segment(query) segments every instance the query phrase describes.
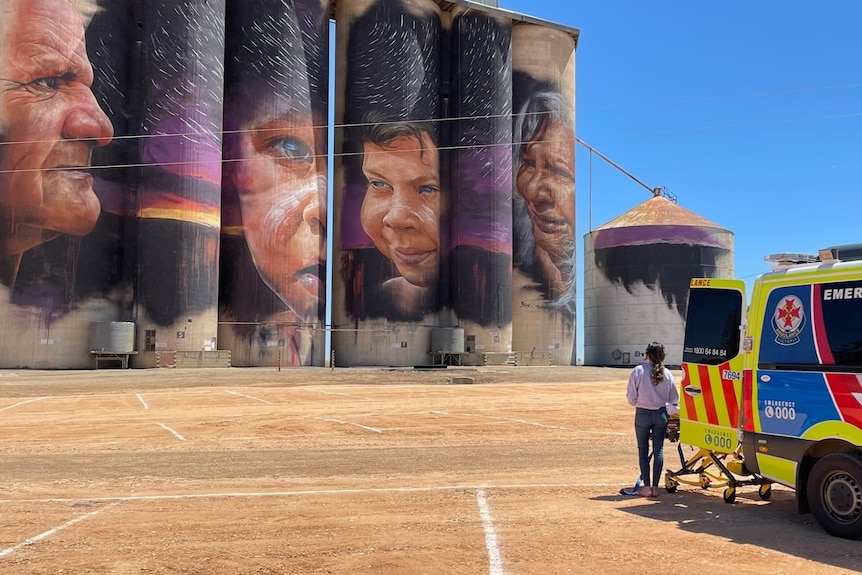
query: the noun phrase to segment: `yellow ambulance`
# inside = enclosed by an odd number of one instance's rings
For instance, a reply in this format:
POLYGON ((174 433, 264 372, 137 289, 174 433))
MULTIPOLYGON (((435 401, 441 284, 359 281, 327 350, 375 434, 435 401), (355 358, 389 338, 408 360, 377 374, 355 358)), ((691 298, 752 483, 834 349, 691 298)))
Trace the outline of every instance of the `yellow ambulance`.
POLYGON ((862 539, 862 244, 823 249, 818 256, 787 254, 766 257, 777 267, 755 279, 749 305, 746 309, 746 283, 740 280, 693 279, 690 286, 683 354, 683 375, 680 411, 680 442, 723 453, 736 453, 744 460, 743 473, 794 488, 800 513, 812 512, 823 529, 836 537, 862 539))

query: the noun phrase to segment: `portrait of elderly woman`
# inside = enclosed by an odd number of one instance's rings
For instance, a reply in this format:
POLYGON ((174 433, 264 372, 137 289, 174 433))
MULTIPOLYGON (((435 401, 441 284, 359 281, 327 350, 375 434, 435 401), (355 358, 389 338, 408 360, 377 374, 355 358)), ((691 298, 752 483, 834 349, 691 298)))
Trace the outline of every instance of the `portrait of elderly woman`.
POLYGON ((228 328, 219 337, 243 363, 253 364, 264 360, 268 347, 283 347, 283 362, 289 365, 312 365, 315 351, 323 352, 321 324, 325 307, 326 223, 326 46, 328 18, 319 0, 249 0, 228 4, 227 51, 223 187, 223 215, 220 300, 221 320, 228 328))
POLYGON ((514 181, 513 200, 514 254, 515 266, 534 280, 550 307, 574 310, 575 213, 574 202, 575 186, 573 108, 565 96, 549 87, 540 88, 530 92, 525 101, 517 110, 514 125, 514 181))

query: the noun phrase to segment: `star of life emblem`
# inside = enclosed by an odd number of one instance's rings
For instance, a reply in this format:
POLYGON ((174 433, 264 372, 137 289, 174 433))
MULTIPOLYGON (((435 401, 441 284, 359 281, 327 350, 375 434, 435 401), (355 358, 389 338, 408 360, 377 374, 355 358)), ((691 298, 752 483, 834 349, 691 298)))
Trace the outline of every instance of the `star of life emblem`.
POLYGON ((800 340, 799 335, 805 324, 805 313, 801 299, 794 295, 790 295, 782 298, 776 307, 772 319, 772 325, 776 335, 776 343, 787 346, 797 344, 800 340))

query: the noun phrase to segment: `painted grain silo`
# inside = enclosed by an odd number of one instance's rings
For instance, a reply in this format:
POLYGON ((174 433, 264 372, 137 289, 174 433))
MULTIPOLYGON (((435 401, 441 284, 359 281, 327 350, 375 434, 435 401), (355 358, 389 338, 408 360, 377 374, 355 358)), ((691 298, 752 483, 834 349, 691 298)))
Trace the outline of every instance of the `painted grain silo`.
POLYGON ((296 366, 323 365, 325 350, 326 239, 327 137, 329 13, 327 0, 227 0, 221 244, 219 283, 219 349, 230 350, 232 366, 296 366))
POLYGON ((458 9, 453 12, 450 37, 450 85, 448 113, 450 117, 449 194, 451 205, 451 300, 456 325, 463 329, 470 342, 471 351, 486 358, 495 357, 504 363, 512 346, 512 152, 512 20, 473 9, 458 9))
POLYGON ((136 245, 137 278, 135 293, 138 361, 149 362, 149 352, 213 351, 217 349, 217 285, 221 197, 221 152, 225 2, 208 0, 156 0, 141 5, 141 83, 134 95, 140 103, 140 138, 137 148, 137 162, 140 166, 137 194, 136 245))
POLYGON ((584 236, 584 362, 588 365, 611 366, 630 366, 643 362, 645 347, 652 341, 663 342, 667 351, 667 365, 681 365, 685 315, 690 279, 694 277, 729 278, 733 276, 733 233, 683 208, 656 192, 652 198, 584 236))
POLYGON ((224 13, 224 0, 167 0, 97 3, 77 1, 7 3, 1 34, 12 30, 46 53, 62 54, 68 70, 81 72, 57 75, 56 62, 20 51, 4 51, 0 56, 4 79, 10 70, 25 70, 20 58, 25 57, 33 78, 51 79, 47 91, 71 85, 61 107, 53 98, 35 98, 51 104, 57 122, 44 122, 48 110, 13 114, 4 101, 0 111, 3 146, 1 171, 9 173, 7 161, 33 155, 33 143, 52 151, 44 166, 70 166, 41 176, 47 185, 38 193, 4 177, 0 186, 0 254, 0 280, 9 290, 0 289, 3 315, 10 320, 0 345, 3 367, 79 368, 92 365, 89 331, 93 322, 132 321, 137 329, 137 349, 203 349, 216 346, 216 295, 221 159, 220 155, 224 13), (9 202, 9 197, 28 198, 26 207, 9 202), (45 33, 46 22, 57 23, 55 32, 45 33), (29 141, 15 141, 27 132, 29 141))
POLYGON ((441 132, 442 127, 441 11, 434 0, 364 0, 337 4, 335 133, 333 266, 332 309, 332 347, 337 366, 430 364, 431 331, 437 324, 442 302, 441 277, 446 248, 447 207, 442 190, 441 132))
POLYGON ((550 352, 552 364, 573 364, 575 344, 575 153, 574 78, 577 34, 530 23, 518 23, 513 30, 513 101, 514 105, 513 158, 514 163, 513 186, 514 271, 513 286, 513 348, 521 352, 550 352))

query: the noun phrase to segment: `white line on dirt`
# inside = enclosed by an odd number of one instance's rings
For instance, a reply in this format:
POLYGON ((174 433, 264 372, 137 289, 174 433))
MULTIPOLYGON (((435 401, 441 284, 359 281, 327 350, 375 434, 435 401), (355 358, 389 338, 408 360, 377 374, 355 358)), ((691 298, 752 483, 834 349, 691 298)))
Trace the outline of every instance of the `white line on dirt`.
POLYGON ((25 404, 32 403, 42 400, 46 399, 46 397, 40 397, 38 398, 30 399, 13 404, 4 408, 0 409, 0 412, 14 408, 25 404))
POLYGON ((73 519, 65 523, 26 540, 18 544, 0 551, 0 558, 7 556, 23 548, 53 535, 62 530, 72 526, 78 523, 94 516, 102 512, 106 509, 119 504, 119 502, 114 502, 106 508, 96 510, 85 515, 73 519))
POLYGON ((410 493, 444 491, 467 491, 483 489, 493 489, 497 491, 536 489, 608 488, 613 488, 615 494, 621 483, 536 483, 538 484, 482 485, 451 485, 416 487, 322 489, 289 491, 257 492, 230 492, 191 494, 102 497, 32 499, 12 500, 6 499, 0 500, 0 504, 29 502, 34 503, 51 503, 104 502, 117 501, 121 502, 134 501, 185 500, 220 498, 253 498, 276 497, 380 493, 410 493))
POLYGON ((259 398, 252 396, 229 390, 226 390, 226 393, 245 398, 253 400, 270 405, 274 405, 272 402, 259 398))
POLYGON ((140 394, 136 394, 137 399, 138 398, 140 402, 143 406, 145 410, 148 410, 149 409, 148 405, 140 394))
POLYGON ((484 488, 479 488, 476 493, 477 500, 485 534, 486 547, 488 552, 489 562, 489 575, 504 575, 498 543, 486 497, 484 488))
MULTIPOLYGON (((544 424, 527 420, 512 418, 506 418, 502 417, 467 413, 462 413, 461 416, 465 417, 490 419, 491 420, 503 422, 510 422, 552 429, 571 430, 570 428, 563 426, 544 424)), ((627 433, 603 431, 592 431, 578 430, 578 434, 589 434, 606 435, 623 436, 627 433)), ((437 414, 448 414, 445 412, 431 412, 437 414)))
POLYGON ((316 417, 315 419, 323 421, 331 422, 346 425, 350 425, 358 427, 377 433, 383 433, 383 431, 379 429, 375 428, 352 422, 345 421, 341 420, 328 418, 316 417))
POLYGON ((477 414, 463 413, 462 416, 467 417, 483 418, 501 421, 518 423, 540 427, 555 429, 568 430, 569 428, 562 426, 550 425, 526 420, 511 418, 506 418, 497 416, 479 415, 477 414))
POLYGON ((544 424, 539 423, 526 420, 516 419, 503 418, 504 421, 508 421, 530 425, 534 426, 555 429, 559 429, 566 430, 570 428, 564 426, 560 426, 544 424))
POLYGON ((180 440, 182 441, 186 441, 186 438, 185 438, 177 432, 163 423, 157 422, 158 425, 171 433, 180 440))
POLYGON ((338 396, 351 397, 360 399, 368 401, 375 401, 375 399, 373 398, 346 393, 338 392, 332 392, 316 390, 306 389, 301 389, 299 390, 311 393, 315 393, 325 395, 333 395, 338 396))

